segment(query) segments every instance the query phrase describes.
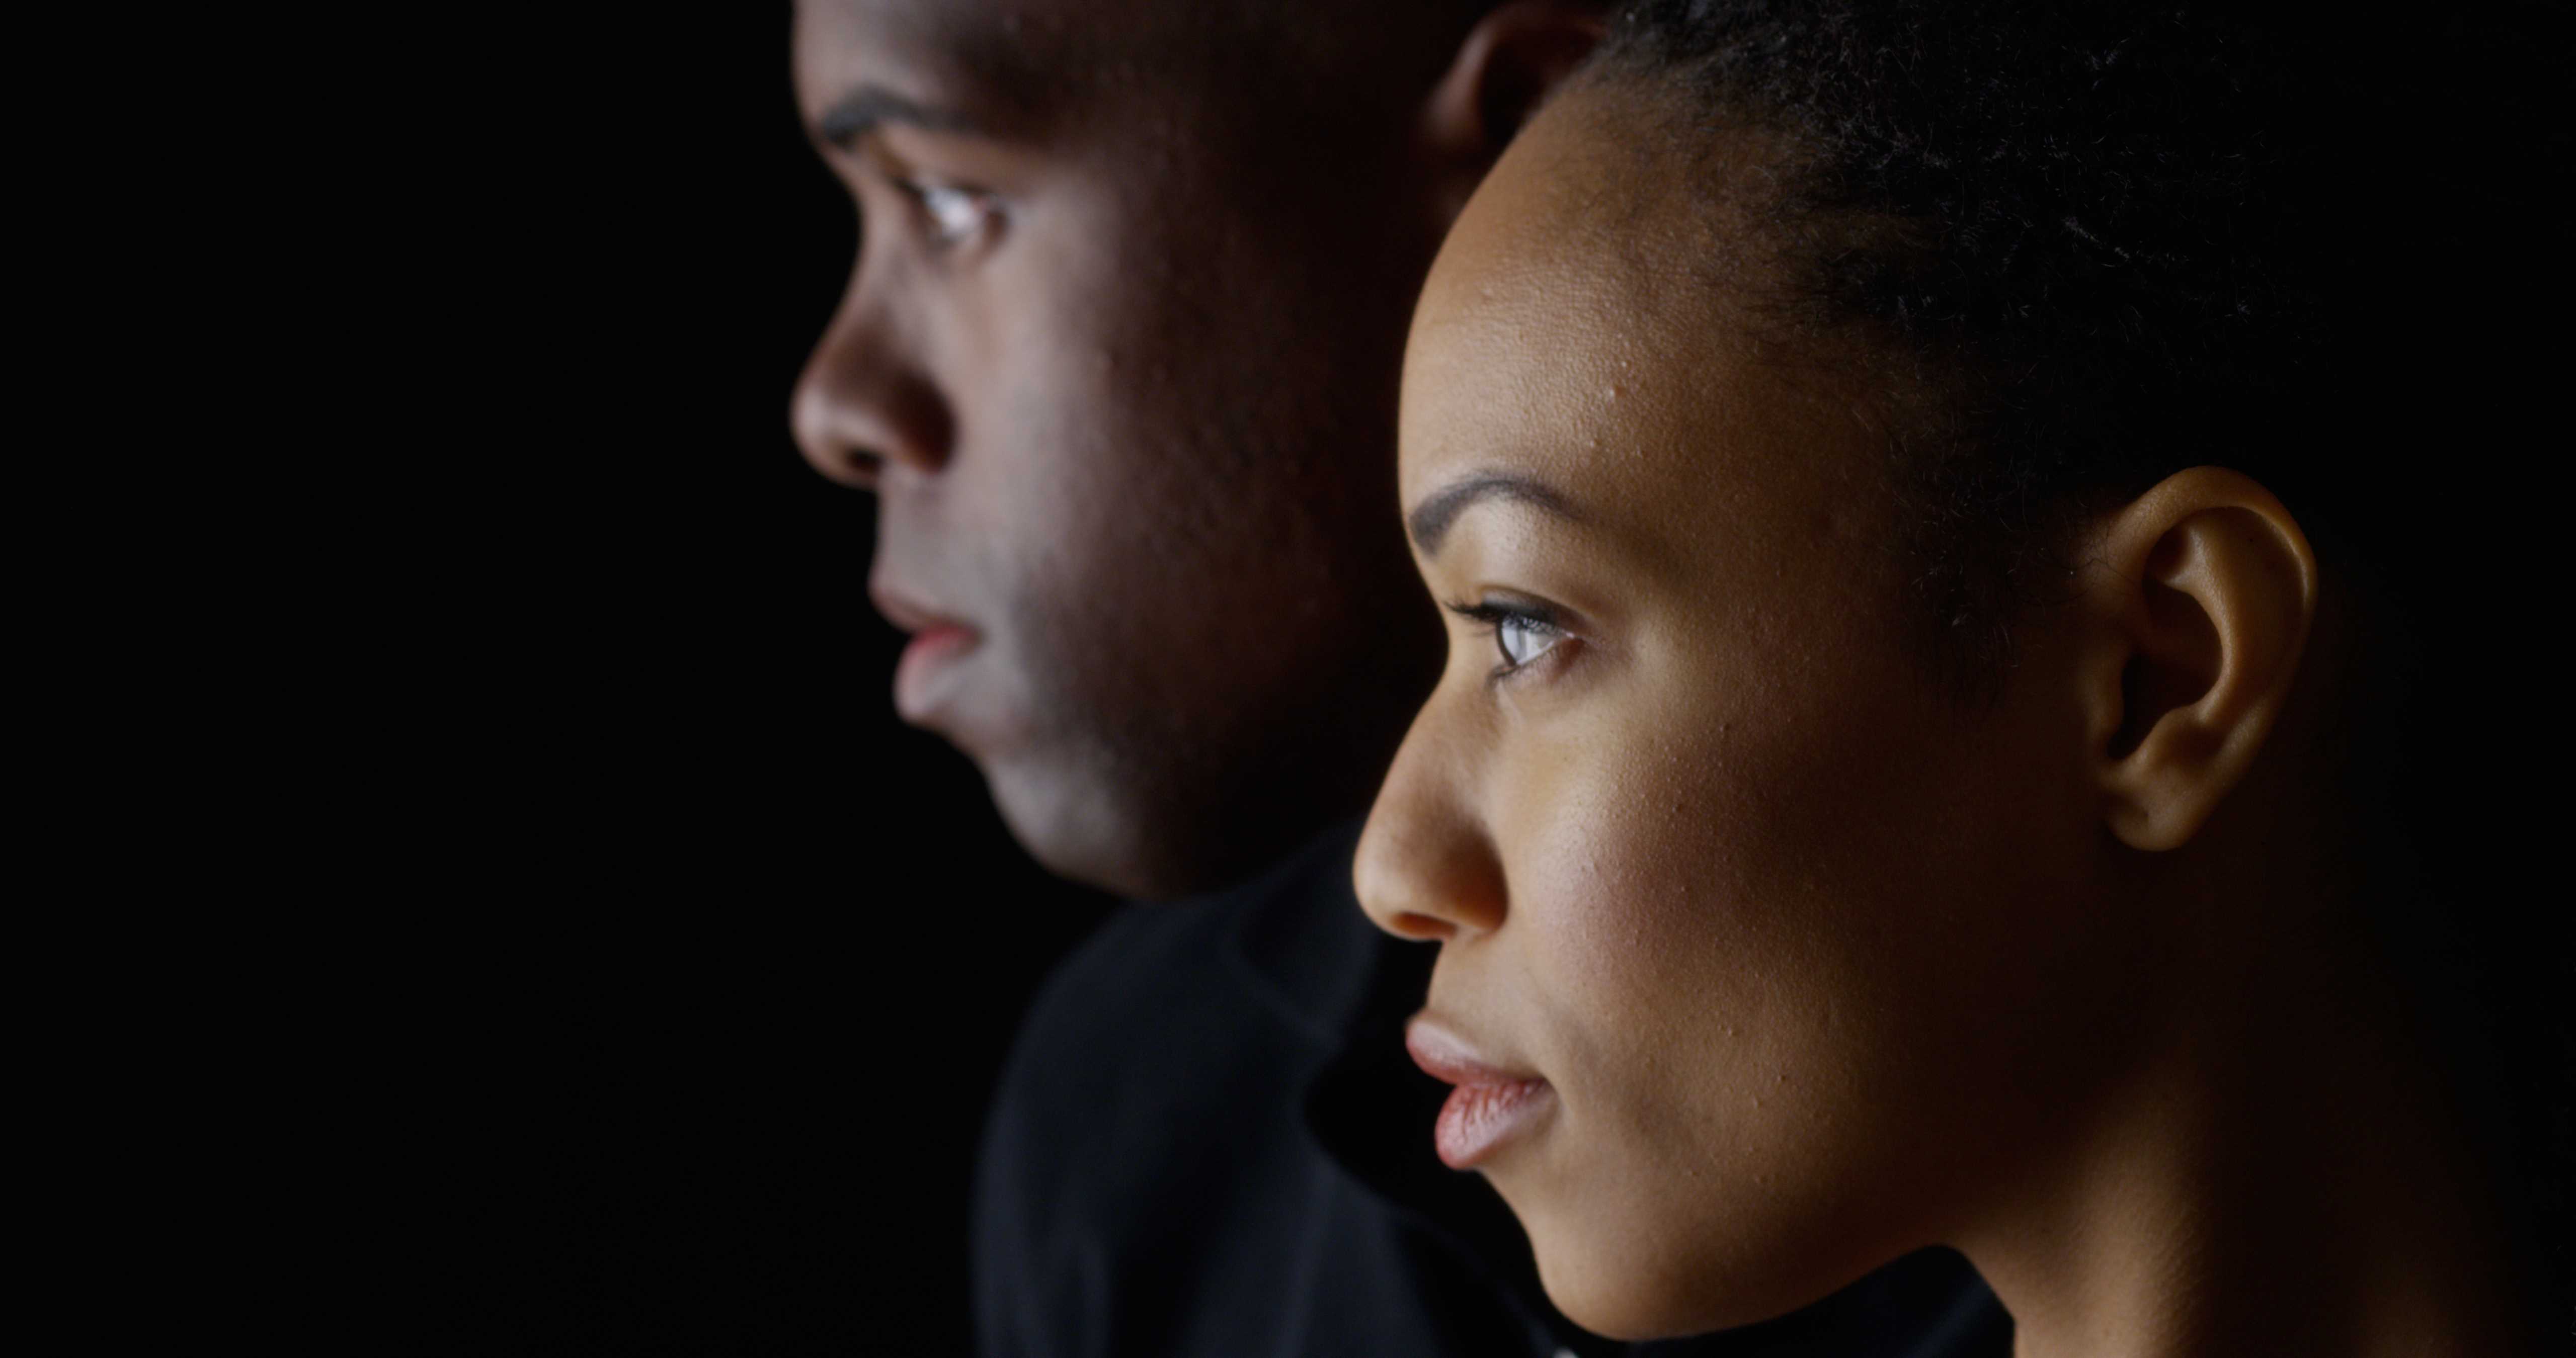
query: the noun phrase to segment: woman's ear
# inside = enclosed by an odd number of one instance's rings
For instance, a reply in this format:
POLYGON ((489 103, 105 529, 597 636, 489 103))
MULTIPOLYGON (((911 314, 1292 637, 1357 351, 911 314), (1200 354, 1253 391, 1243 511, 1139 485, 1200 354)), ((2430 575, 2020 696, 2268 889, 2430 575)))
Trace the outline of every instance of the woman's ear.
POLYGON ((1514 0, 1491 11, 1465 35, 1447 71, 1420 107, 1417 144, 1438 191, 1434 202, 1444 232, 1515 134, 1544 100, 1596 47, 1607 29, 1600 0, 1514 0))
POLYGON ((2189 841, 2250 767, 2287 698, 2317 609, 2315 555, 2297 523, 2273 495, 2240 472, 2205 466, 2178 473, 2094 525, 2082 598, 2097 627, 2079 678, 2092 735, 2094 764, 2111 831, 2131 847, 2157 852, 2189 841))

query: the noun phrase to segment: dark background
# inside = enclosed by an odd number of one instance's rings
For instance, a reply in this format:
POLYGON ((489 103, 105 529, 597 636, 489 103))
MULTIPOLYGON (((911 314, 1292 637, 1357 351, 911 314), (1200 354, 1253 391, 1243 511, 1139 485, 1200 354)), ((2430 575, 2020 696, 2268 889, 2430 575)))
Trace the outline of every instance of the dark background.
POLYGON ((470 27, 475 66, 420 75, 436 96, 426 120, 341 153, 355 249, 338 272, 367 324, 335 337, 324 414, 350 451, 324 478, 323 548, 276 563, 307 592, 295 631, 310 687, 285 699, 317 732, 295 763, 307 822, 296 860, 327 899, 293 935, 293 988, 276 996, 297 1108, 282 1150, 319 1152, 320 1254, 350 1317, 331 1345, 350 1352, 847 1354, 967 1351, 966 1206, 975 1140, 998 1063, 1044 969, 1098 920, 1107 902, 1046 879, 1008 839, 965 760, 893 719, 888 692, 899 640, 865 601, 873 503, 810 472, 785 430, 790 384, 841 291, 855 246, 853 210, 802 139, 789 90, 786 5, 693 11, 669 28, 642 13, 470 27))
MULTIPOLYGON (((139 955, 171 998, 85 1078, 143 1090, 100 1179, 148 1185, 135 1212, 93 1215, 118 1243, 149 1238, 255 1318, 245 1334, 301 1333, 334 1353, 933 1354, 968 1351, 965 1209, 976 1134, 999 1061, 1040 977, 1108 906, 1041 875, 1007 839, 966 761, 890 716, 896 638, 864 600, 874 507, 805 468, 785 433, 789 385, 839 295, 855 245, 853 211, 802 140, 788 88, 786 5, 674 12, 401 11, 364 31, 316 24, 318 87, 225 80, 274 122, 180 128, 216 155, 204 181, 173 193, 137 138, 104 163, 150 193, 134 223, 155 263, 208 286, 210 302, 99 307, 115 359, 152 379, 199 369, 236 407, 140 430, 117 403, 97 412, 119 527, 76 561, 107 560, 144 535, 125 515, 146 498, 199 535, 95 616, 141 642, 106 726, 144 732, 131 765, 92 756, 97 810, 121 828, 96 861, 149 860, 176 888, 100 912, 98 963, 122 983, 139 955), (252 182, 226 158, 267 133, 283 144, 252 182), (241 336, 284 313, 295 336, 273 352, 241 336), (248 223, 237 251, 203 229, 210 215, 248 223)), ((2426 648, 2468 715, 2557 742, 2553 669, 2524 659, 2550 617, 2526 590, 2560 574, 2555 500, 2527 493, 2550 440, 2499 428, 2419 446, 2485 470, 2452 480, 2413 557, 2451 572, 2396 584, 2446 599, 2426 648)), ((2416 790, 2462 824, 2470 851, 2432 864, 2460 899, 2528 900, 2521 867, 2560 840, 2517 773, 2485 770, 2416 790)), ((2521 950, 2533 973, 2505 988, 2533 1005, 2474 1037, 2509 1067, 2566 1070, 2564 943, 2521 950)), ((2561 346, 2506 336, 2501 389, 2549 391, 2561 346)), ((2563 1093, 2550 1127, 2565 1202, 2563 1093)), ((2418 740, 2502 748, 2444 725, 2418 740)), ((2518 745, 2496 764, 2547 769, 2518 745)))

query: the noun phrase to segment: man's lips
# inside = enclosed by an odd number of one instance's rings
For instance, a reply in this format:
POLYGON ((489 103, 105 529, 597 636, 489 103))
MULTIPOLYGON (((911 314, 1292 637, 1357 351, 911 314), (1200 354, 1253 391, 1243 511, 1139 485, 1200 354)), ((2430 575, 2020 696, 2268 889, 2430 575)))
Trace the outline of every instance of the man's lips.
POLYGON ((899 629, 912 634, 895 670, 894 698, 899 714, 915 724, 927 719, 941 697, 941 673, 977 646, 981 638, 973 627, 930 610, 886 588, 871 587, 871 598, 878 610, 899 629))
POLYGON ((1456 1086, 1444 1104, 1434 1127, 1435 1148, 1444 1165, 1462 1171, 1484 1161, 1507 1141, 1533 1128, 1554 1105, 1554 1090, 1544 1078, 1496 1065, 1426 1014, 1408 1024, 1405 1046, 1418 1065, 1434 1078, 1456 1086))

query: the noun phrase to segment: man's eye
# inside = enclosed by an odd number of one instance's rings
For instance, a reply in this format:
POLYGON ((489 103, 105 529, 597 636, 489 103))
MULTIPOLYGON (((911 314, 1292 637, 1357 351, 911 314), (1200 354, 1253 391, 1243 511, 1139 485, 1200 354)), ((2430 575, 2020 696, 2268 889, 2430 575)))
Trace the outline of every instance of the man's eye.
POLYGON ((1519 669, 1535 660, 1558 643, 1563 634, 1555 628, 1535 618, 1517 614, 1506 614, 1495 621, 1494 636, 1505 669, 1519 669))
POLYGON ((921 208, 928 221, 933 242, 943 248, 963 245, 975 239, 991 225, 996 209, 991 194, 945 185, 914 182, 906 186, 921 208))

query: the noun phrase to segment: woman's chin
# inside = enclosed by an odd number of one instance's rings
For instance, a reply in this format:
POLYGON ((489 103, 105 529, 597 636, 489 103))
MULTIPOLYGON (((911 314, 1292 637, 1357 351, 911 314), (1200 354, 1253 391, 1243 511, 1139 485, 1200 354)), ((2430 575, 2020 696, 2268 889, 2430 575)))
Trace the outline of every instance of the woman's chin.
POLYGON ((1532 1228, 1530 1232, 1542 1287, 1557 1309, 1583 1329, 1610 1339, 1634 1342, 1706 1333, 1761 1322, 1795 1309, 1798 1303, 1760 1295, 1761 1289, 1730 1285, 1747 1279, 1741 1271, 1709 1268, 1685 1261, 1673 1251, 1653 1247, 1633 1231, 1563 1232, 1532 1228))
POLYGON ((1870 1256, 1813 1237, 1794 1220, 1768 1216, 1755 1206, 1759 1197, 1737 1195, 1738 1211, 1712 1215, 1704 1211, 1676 1216, 1600 1209, 1615 1193, 1570 1193, 1561 1207, 1527 1192, 1506 1195, 1531 1240, 1540 1280, 1550 1300, 1569 1320, 1602 1337, 1633 1342, 1709 1333, 1769 1321, 1824 1297, 1868 1270, 1870 1256))
POLYGON ((1769 1318, 1772 1313, 1759 1310, 1743 1314, 1710 1295, 1708 1288, 1686 1289, 1674 1285, 1679 1280, 1618 1276, 1622 1270, 1601 1267, 1596 1263, 1566 1263, 1552 1267, 1549 1252, 1541 1251, 1538 1266, 1544 1291, 1557 1309, 1581 1328, 1609 1339, 1627 1342, 1649 1341, 1710 1332, 1769 1318))

